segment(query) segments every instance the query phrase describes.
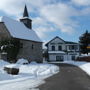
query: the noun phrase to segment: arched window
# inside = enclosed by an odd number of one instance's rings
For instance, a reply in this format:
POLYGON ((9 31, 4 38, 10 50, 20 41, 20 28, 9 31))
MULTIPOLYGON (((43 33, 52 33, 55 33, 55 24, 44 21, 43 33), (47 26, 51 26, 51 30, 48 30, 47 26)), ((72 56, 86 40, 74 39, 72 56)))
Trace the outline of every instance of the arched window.
POLYGON ((52 51, 55 51, 55 46, 52 46, 52 51))
POLYGON ((62 50, 62 46, 58 46, 58 50, 62 50))

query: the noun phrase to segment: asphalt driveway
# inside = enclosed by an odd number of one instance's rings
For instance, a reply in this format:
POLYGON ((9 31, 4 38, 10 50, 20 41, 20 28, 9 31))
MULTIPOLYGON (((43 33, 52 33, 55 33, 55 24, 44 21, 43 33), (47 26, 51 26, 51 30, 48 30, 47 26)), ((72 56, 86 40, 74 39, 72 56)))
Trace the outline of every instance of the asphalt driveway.
POLYGON ((40 86, 39 87, 40 90, 90 90, 90 77, 83 71, 79 68, 73 65, 65 64, 58 64, 60 67, 60 72, 57 74, 47 79, 46 78, 46 83, 40 86))

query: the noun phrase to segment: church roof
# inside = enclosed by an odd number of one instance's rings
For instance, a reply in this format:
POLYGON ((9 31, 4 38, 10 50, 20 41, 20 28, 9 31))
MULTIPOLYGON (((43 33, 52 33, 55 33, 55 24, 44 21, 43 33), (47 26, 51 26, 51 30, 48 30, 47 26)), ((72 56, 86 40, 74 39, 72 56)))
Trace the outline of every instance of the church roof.
POLYGON ((4 16, 0 18, 0 22, 4 22, 5 25, 13 38, 16 38, 28 40, 39 42, 42 42, 34 30, 31 30, 25 26, 22 22, 14 20, 5 16, 4 16))

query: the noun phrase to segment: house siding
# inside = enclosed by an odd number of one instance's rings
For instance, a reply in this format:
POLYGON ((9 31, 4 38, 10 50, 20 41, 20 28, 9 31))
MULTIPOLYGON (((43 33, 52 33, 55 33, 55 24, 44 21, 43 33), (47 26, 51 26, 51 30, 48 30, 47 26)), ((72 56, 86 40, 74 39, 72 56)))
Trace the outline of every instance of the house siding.
POLYGON ((51 51, 52 51, 52 46, 55 46, 55 50, 58 51, 58 46, 62 46, 62 50, 64 50, 66 49, 65 46, 64 42, 65 43, 64 41, 57 38, 53 40, 48 44, 48 50, 51 51))

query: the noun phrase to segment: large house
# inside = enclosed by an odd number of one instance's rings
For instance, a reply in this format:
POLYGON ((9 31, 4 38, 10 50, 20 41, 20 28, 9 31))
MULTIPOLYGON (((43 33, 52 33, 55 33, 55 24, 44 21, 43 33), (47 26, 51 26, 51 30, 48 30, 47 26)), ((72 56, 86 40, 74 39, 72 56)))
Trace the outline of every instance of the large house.
POLYGON ((48 55, 48 60, 51 61, 58 61, 71 60, 75 60, 75 59, 79 54, 79 44, 74 42, 66 41, 65 41, 59 37, 57 36, 51 40, 46 44, 48 55))
POLYGON ((22 58, 27 59, 29 61, 33 61, 42 62, 42 42, 36 33, 35 30, 32 29, 32 21, 29 17, 28 10, 27 12, 27 8, 25 5, 23 16, 19 21, 17 20, 12 19, 8 17, 4 16, 0 18, 0 41, 4 39, 12 39, 12 38, 20 40, 20 42, 22 46, 19 51, 18 56, 17 54, 17 59, 22 58))

